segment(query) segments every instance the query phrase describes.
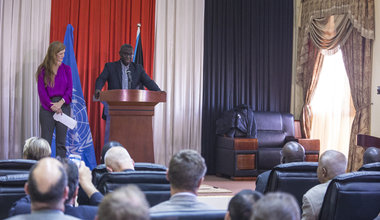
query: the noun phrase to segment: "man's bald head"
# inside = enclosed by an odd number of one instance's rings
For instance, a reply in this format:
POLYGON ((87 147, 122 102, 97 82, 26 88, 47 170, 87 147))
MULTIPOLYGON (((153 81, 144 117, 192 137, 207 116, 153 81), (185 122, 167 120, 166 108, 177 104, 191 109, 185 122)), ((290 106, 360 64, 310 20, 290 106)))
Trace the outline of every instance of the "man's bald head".
POLYGON ((134 162, 128 152, 125 148, 120 146, 116 146, 109 149, 105 155, 105 164, 109 172, 120 172, 125 170, 130 169, 134 170, 134 162))
POLYGON ((28 181, 25 187, 26 192, 29 194, 32 202, 32 210, 44 209, 48 208, 53 209, 58 209, 63 208, 64 202, 67 198, 68 189, 67 186, 67 176, 65 171, 61 163, 57 160, 53 158, 43 158, 31 168, 31 169, 28 181))
POLYGON ((345 173, 347 166, 347 160, 344 154, 340 152, 333 150, 329 150, 325 152, 320 156, 320 160, 319 160, 317 172, 319 181, 322 183, 324 183, 338 175, 345 173))
POLYGON ((363 159, 363 164, 367 164, 371 163, 380 162, 380 149, 375 147, 370 147, 364 152, 363 159))
POLYGON ((303 146, 297 142, 293 141, 291 141, 286 143, 281 151, 281 155, 282 155, 281 159, 281 163, 299 162, 303 162, 305 158, 305 151, 303 146))

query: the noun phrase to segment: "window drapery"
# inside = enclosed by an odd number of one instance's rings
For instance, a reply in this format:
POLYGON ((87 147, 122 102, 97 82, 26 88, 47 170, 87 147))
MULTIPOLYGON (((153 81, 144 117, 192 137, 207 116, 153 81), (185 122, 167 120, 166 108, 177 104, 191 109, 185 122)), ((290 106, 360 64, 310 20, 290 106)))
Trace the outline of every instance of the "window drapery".
MULTIPOLYGON (((369 134, 370 110, 370 92, 372 69, 371 60, 372 42, 374 38, 374 0, 353 1, 351 0, 304 0, 302 3, 301 26, 299 30, 299 34, 297 50, 298 57, 296 70, 297 74, 297 83, 301 85, 305 92, 310 88, 310 82, 315 73, 311 67, 311 62, 314 62, 315 56, 310 56, 310 44, 310 40, 319 49, 332 50, 339 46, 341 47, 344 61, 348 76, 356 114, 352 125, 349 152, 349 170, 355 170, 360 167, 361 163, 363 150, 358 148, 356 144, 356 137, 358 133, 365 134, 369 134), (354 63, 362 67, 353 67, 354 63)), ((302 118, 306 119, 301 123, 302 129, 307 136, 309 127, 305 123, 310 114, 303 114, 302 118)), ((305 97, 304 107, 310 104, 305 97)))

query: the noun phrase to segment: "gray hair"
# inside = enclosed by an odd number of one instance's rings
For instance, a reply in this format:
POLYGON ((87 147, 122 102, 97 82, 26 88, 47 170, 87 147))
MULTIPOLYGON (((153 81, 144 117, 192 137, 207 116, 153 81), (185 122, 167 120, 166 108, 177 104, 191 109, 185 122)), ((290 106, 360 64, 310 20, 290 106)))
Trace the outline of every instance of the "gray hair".
POLYGON ((207 170, 204 158, 197 152, 193 150, 183 150, 173 156, 170 161, 168 171, 168 176, 171 186, 177 189, 191 191, 195 192, 198 187, 199 182, 204 176, 207 170))
POLYGON ((127 150, 123 147, 119 146, 117 146, 110 148, 106 153, 104 159, 105 163, 107 167, 111 167, 114 171, 117 170, 119 170, 125 167, 126 166, 132 168, 133 168, 133 161, 130 155, 127 150))
POLYGON ((147 220, 150 218, 149 213, 149 206, 146 200, 145 196, 137 186, 133 185, 127 185, 116 190, 106 195, 102 201, 99 206, 98 213, 98 220, 106 220, 110 219, 115 220, 147 220))
POLYGON ((51 149, 50 145, 45 139, 37 137, 32 137, 28 139, 25 142, 23 150, 23 159, 39 160, 45 157, 50 157, 51 155, 51 149))
POLYGON ((260 199, 254 204, 253 209, 253 214, 251 220, 300 220, 300 208, 295 198, 291 195, 287 193, 279 192, 274 193, 267 193, 264 197, 260 199))

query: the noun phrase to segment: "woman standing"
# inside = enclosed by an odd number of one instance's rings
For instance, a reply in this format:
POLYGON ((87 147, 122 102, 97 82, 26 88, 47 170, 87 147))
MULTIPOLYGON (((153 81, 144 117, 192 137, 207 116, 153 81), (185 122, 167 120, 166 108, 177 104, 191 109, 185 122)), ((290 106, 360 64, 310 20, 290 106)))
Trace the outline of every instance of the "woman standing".
POLYGON ((58 41, 57 41, 50 44, 46 55, 43 61, 39 66, 36 75, 38 86, 38 91, 41 105, 40 108, 40 113, 41 137, 48 141, 51 146, 54 129, 56 130, 56 156, 60 156, 62 158, 66 157, 66 139, 67 127, 60 122, 54 120, 53 116, 55 113, 59 114, 64 113, 70 116, 70 105, 72 98, 72 75, 70 67, 62 63, 65 51, 65 45, 58 41))

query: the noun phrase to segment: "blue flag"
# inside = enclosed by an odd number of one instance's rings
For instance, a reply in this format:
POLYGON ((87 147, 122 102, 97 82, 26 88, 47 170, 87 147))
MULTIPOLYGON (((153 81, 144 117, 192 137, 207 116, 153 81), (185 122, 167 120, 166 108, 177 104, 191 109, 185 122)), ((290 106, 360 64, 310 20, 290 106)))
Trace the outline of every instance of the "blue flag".
POLYGON ((133 62, 137 64, 142 64, 140 65, 144 66, 143 61, 143 52, 142 48, 141 37, 140 26, 138 26, 137 34, 136 39, 135 50, 133 60, 133 62))
POLYGON ((73 28, 71 24, 68 24, 65 35, 64 39, 64 43, 66 47, 65 55, 63 61, 66 65, 70 66, 72 72, 73 90, 72 94, 71 111, 71 117, 77 121, 77 126, 73 129, 68 129, 67 133, 66 142, 66 147, 69 154, 76 154, 81 156, 81 158, 85 163, 91 170, 97 165, 96 161, 92 136, 88 120, 86 105, 83 94, 80 81, 79 74, 75 57, 73 46, 74 45, 73 38, 73 28))

